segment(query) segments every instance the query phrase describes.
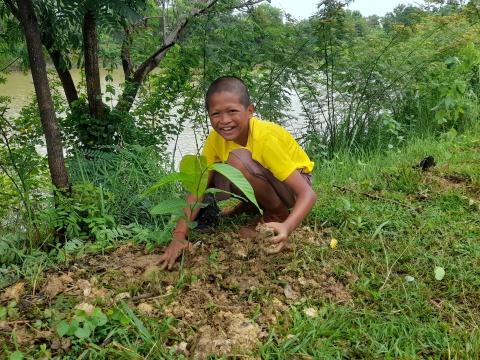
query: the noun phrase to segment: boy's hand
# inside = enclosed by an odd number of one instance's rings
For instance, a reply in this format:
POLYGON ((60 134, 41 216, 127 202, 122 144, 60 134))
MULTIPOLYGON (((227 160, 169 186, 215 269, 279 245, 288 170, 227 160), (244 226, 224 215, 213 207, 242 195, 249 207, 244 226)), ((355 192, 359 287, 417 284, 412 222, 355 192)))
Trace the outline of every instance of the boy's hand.
POLYGON ((270 245, 269 247, 265 248, 265 252, 269 254, 274 254, 278 253, 285 248, 288 242, 288 238, 290 231, 288 225, 284 223, 274 222, 269 222, 264 224, 275 232, 275 236, 267 240, 270 245))
POLYGON ((176 260, 181 255, 184 250, 190 250, 192 247, 191 243, 184 239, 179 239, 173 238, 171 242, 160 259, 159 264, 162 270, 167 269, 172 270, 176 260))

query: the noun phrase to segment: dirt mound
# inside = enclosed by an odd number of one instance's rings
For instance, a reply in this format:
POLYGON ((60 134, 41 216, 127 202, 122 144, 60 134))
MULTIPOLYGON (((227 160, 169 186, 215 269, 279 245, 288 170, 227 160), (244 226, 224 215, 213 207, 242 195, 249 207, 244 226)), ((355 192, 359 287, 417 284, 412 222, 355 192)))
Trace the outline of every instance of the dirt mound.
MULTIPOLYGON (((253 353, 266 335, 270 326, 293 304, 303 304, 307 298, 349 304, 353 302, 348 289, 349 281, 343 283, 328 269, 302 259, 303 266, 293 266, 307 246, 328 249, 330 235, 326 232, 319 232, 306 227, 296 231, 291 237, 291 250, 272 256, 265 253, 258 238, 243 238, 236 233, 220 233, 199 239, 174 272, 160 271, 158 264, 162 249, 147 255, 143 247, 127 244, 109 254, 87 256, 61 271, 47 274, 46 279, 37 293, 28 300, 38 308, 46 307, 59 296, 68 297, 73 308, 90 309, 93 305, 110 307, 121 301, 126 301, 143 316, 164 318, 168 316, 177 319, 174 336, 179 341, 169 346, 180 353, 200 359, 206 358, 210 354, 248 356, 253 353)), ((23 295, 23 284, 12 287, 10 298, 23 295)), ((51 344, 59 339, 51 338, 51 344)))
POLYGON ((265 335, 257 324, 245 318, 244 314, 238 313, 234 313, 221 311, 214 316, 212 325, 205 325, 200 328, 198 332, 198 338, 193 349, 193 359, 204 359, 212 354, 233 356, 247 354, 255 350, 256 346, 265 335))

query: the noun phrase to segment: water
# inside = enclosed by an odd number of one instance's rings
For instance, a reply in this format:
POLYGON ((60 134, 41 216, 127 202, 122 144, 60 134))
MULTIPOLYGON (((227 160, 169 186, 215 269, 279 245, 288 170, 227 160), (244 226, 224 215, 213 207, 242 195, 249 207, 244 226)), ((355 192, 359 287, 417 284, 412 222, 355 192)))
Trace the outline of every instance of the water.
MULTIPOLYGON (((11 99, 10 106, 5 115, 9 117, 14 117, 18 115, 23 106, 27 105, 35 94, 30 72, 13 71, 6 75, 6 82, 0 85, 0 96, 9 96, 11 99)), ((192 126, 187 125, 178 138, 178 141, 172 140, 168 146, 168 150, 172 155, 175 150, 175 162, 177 165, 182 156, 186 154, 193 154, 198 152, 197 143, 201 146, 202 140, 197 131, 197 140, 195 137, 195 132, 192 126)), ((285 127, 296 137, 302 136, 301 135, 304 124, 301 120, 301 107, 298 98, 293 97, 292 100, 292 105, 288 112, 290 118, 285 121, 285 127)), ((124 79, 122 70, 117 69, 112 72, 113 82, 117 94, 121 91, 120 86, 124 79)), ((71 71, 72 77, 78 88, 79 84, 82 80, 81 72, 76 68, 71 71)), ((100 74, 102 90, 104 93, 106 84, 105 80, 106 70, 102 69, 100 74)), ((36 150, 44 156, 46 152, 45 147, 40 147, 36 150)))

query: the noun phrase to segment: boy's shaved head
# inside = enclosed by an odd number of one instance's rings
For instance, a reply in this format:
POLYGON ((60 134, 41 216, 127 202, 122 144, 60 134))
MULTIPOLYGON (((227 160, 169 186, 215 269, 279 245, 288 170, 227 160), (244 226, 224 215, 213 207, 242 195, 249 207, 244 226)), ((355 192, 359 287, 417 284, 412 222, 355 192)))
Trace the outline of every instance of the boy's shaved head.
POLYGON ((233 93, 238 95, 240 102, 245 108, 245 109, 249 107, 251 103, 249 93, 247 88, 244 82, 239 78, 232 76, 225 76, 219 78, 212 82, 207 91, 205 98, 205 104, 208 111, 209 109, 209 103, 210 97, 214 94, 222 92, 228 92, 233 93))

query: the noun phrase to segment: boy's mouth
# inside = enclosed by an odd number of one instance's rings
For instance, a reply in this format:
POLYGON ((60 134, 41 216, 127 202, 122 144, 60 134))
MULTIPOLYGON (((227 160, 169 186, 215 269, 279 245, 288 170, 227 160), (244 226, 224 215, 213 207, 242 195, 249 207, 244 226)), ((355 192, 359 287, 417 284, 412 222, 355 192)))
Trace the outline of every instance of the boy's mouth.
POLYGON ((231 133, 235 128, 236 127, 231 126, 229 127, 221 127, 220 130, 222 133, 227 134, 231 133))

